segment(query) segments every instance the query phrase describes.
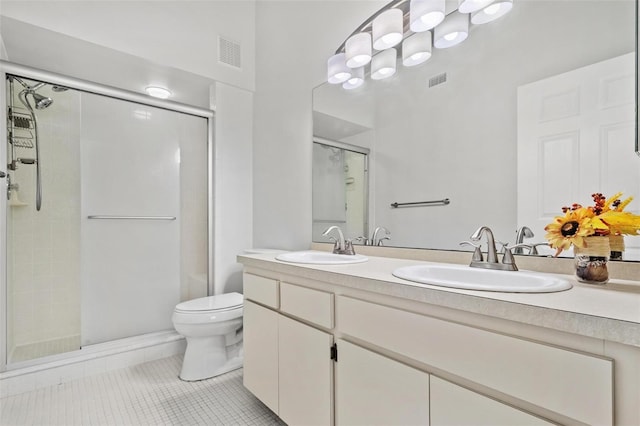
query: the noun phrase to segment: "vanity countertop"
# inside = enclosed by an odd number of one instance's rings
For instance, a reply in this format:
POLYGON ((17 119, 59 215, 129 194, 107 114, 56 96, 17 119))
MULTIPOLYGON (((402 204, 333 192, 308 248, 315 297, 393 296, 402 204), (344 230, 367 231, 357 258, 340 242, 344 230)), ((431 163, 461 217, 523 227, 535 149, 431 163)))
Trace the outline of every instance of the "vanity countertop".
POLYGON ((276 254, 248 254, 238 256, 238 261, 247 267, 267 270, 325 282, 332 284, 436 305, 576 334, 640 347, 640 281, 613 279, 605 285, 591 285, 578 282, 573 276, 554 274, 570 280, 574 287, 570 290, 552 293, 510 293, 464 290, 415 283, 392 276, 392 271, 400 267, 434 262, 370 256, 367 263, 340 265, 313 265, 282 262, 275 259, 276 254))

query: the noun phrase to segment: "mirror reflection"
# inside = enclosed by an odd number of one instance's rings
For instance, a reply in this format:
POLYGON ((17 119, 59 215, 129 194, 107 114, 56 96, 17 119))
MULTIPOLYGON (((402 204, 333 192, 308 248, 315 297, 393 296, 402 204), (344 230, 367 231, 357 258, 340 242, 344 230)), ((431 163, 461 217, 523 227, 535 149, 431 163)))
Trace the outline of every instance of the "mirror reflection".
MULTIPOLYGON (((377 225, 391 230, 391 239, 384 245, 419 248, 470 250, 458 245, 482 225, 490 226, 498 240, 514 246, 519 230, 522 242, 535 247, 541 256, 555 253, 546 246, 544 227, 572 203, 591 204, 591 194, 598 191, 608 196, 621 192, 636 199, 625 210, 640 214, 640 159, 635 153, 635 1, 624 0, 607 2, 583 1, 519 1, 507 17, 483 26, 472 26, 468 40, 452 49, 434 49, 433 57, 423 64, 412 68, 398 67, 397 74, 385 81, 368 81, 360 88, 348 91, 337 85, 323 84, 313 91, 314 136, 370 149, 369 226, 364 236, 370 236, 377 225), (393 209, 390 204, 449 199, 451 203, 393 209)), ((625 260, 640 260, 640 238, 626 237, 625 260)), ((314 241, 325 241, 314 228, 314 241)), ((348 239, 360 236, 358 232, 347 232, 348 239)), ((327 190, 314 187, 314 195, 327 190)))
POLYGON ((348 235, 364 238, 367 233, 368 225, 367 184, 367 162, 368 150, 345 144, 336 143, 328 140, 316 139, 313 145, 313 240, 318 241, 324 238, 321 234, 332 226, 337 226, 348 235))

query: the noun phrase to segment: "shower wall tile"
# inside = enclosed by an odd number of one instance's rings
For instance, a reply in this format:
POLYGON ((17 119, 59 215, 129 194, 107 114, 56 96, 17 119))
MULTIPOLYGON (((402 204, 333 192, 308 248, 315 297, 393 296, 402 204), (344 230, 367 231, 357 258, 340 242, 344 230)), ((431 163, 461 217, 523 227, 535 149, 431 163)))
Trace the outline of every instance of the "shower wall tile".
MULTIPOLYGON (((52 108, 38 111, 42 173, 43 202, 41 211, 35 211, 35 166, 20 164, 14 174, 14 181, 19 184, 19 198, 29 206, 11 208, 9 222, 8 251, 10 260, 9 291, 8 299, 12 300, 8 323, 9 352, 17 346, 29 345, 39 340, 50 341, 78 334, 79 325, 71 323, 70 318, 79 318, 79 295, 64 297, 57 288, 79 292, 78 273, 70 272, 79 270, 79 198, 79 123, 66 117, 79 115, 80 98, 77 92, 69 91, 56 95, 56 102, 52 108)), ((33 149, 22 149, 17 152, 18 157, 32 158, 36 155, 33 149)))
POLYGON ((207 133, 206 119, 195 117, 189 117, 184 120, 180 134, 181 139, 180 150, 180 188, 181 222, 180 228, 181 238, 181 301, 191 298, 189 290, 191 277, 207 273, 207 260, 208 243, 207 226, 207 176, 208 172, 207 157, 207 133))

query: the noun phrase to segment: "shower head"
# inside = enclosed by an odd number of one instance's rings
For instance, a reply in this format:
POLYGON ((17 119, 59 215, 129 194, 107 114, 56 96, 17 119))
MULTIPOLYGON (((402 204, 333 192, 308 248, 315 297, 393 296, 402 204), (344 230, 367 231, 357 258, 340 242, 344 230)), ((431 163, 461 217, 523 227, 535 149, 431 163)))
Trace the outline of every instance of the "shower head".
POLYGON ((24 88, 20 93, 19 96, 20 99, 27 108, 31 110, 31 107, 27 101, 26 96, 31 95, 34 101, 36 109, 45 109, 53 103, 53 100, 50 98, 37 93, 35 92, 47 84, 43 82, 39 82, 31 86, 30 86, 19 78, 14 76, 12 78, 19 82, 24 88))
POLYGON ((51 98, 41 95, 33 91, 28 92, 31 94, 35 102, 35 105, 36 109, 44 109, 51 105, 53 101, 51 98))

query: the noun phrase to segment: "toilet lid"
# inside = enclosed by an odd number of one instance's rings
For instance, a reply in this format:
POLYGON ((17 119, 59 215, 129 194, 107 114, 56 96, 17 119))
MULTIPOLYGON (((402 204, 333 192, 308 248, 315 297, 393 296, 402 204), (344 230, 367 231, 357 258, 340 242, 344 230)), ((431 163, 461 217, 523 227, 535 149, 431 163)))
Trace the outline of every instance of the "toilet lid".
POLYGON ((184 312, 209 311, 216 311, 229 310, 242 307, 243 303, 243 295, 239 293, 228 293, 219 295, 200 298, 187 301, 178 304, 174 310, 184 312))

